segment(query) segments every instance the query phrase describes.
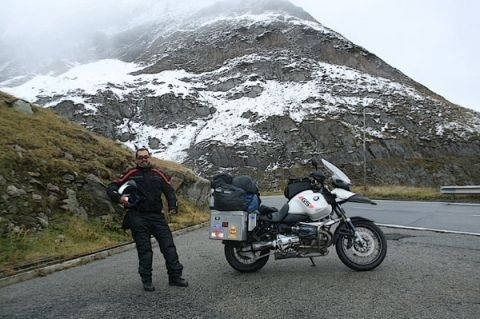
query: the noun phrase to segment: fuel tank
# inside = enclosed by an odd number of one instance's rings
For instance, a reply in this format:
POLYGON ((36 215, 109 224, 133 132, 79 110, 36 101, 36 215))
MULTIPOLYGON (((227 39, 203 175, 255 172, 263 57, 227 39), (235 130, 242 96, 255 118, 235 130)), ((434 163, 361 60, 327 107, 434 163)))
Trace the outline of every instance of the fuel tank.
POLYGON ((327 203, 325 199, 321 193, 316 193, 311 190, 306 190, 294 196, 289 202, 289 209, 288 213, 296 215, 305 215, 309 216, 310 220, 315 221, 327 216, 332 212, 332 207, 327 203))

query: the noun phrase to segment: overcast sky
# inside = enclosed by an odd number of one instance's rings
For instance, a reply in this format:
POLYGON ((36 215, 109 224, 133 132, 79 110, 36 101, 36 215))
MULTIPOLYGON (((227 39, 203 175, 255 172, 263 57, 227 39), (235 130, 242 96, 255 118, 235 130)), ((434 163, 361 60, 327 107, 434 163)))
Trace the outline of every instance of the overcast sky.
POLYGON ((445 98, 454 103, 480 111, 480 1, 474 0, 290 0, 295 4, 303 8, 322 24, 340 33, 350 40, 380 57, 386 62, 445 98))
MULTIPOLYGON (((480 111, 480 23, 478 16, 480 9, 480 1, 474 0, 290 0, 295 4, 303 8, 321 23, 375 54, 394 67, 452 102, 480 111)), ((42 47, 50 50, 56 46, 97 30, 108 31, 110 26, 115 31, 156 15, 163 14, 166 8, 173 13, 183 12, 187 9, 191 10, 213 2, 213 0, 52 0, 2 0, 2 17, 0 21, 0 39, 12 43, 30 43, 29 47, 21 46, 18 52, 40 52, 42 47)))

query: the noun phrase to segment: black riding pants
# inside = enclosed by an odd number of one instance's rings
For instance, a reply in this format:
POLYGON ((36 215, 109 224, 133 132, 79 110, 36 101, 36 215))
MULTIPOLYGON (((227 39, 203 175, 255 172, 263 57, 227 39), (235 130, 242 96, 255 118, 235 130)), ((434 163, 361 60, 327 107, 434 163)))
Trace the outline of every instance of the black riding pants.
POLYGON ((139 260, 139 266, 138 271, 144 283, 152 280, 152 261, 153 253, 150 239, 152 234, 159 244, 160 250, 164 257, 169 278, 173 279, 181 277, 182 273, 183 267, 179 260, 173 240, 171 232, 165 219, 163 214, 130 214, 129 219, 129 223, 136 246, 139 260))

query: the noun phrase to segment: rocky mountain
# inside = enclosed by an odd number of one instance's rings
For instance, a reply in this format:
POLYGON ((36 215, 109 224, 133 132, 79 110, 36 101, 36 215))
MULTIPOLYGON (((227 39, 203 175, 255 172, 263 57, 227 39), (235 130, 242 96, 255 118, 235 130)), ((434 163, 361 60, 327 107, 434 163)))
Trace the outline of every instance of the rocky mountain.
POLYGON ((480 114, 451 103, 386 63, 373 54, 319 23, 305 11, 284 0, 220 2, 205 8, 184 19, 163 20, 142 25, 106 38, 95 48, 105 58, 91 63, 78 65, 59 75, 38 76, 21 85, 4 89, 21 97, 30 99, 100 134, 120 141, 131 147, 147 145, 163 158, 184 163, 206 177, 221 171, 255 175, 264 188, 279 188, 286 177, 309 170, 305 164, 312 156, 321 156, 341 167, 356 181, 361 180, 363 169, 363 134, 366 138, 368 181, 373 184, 441 185, 478 183, 480 179, 480 114))

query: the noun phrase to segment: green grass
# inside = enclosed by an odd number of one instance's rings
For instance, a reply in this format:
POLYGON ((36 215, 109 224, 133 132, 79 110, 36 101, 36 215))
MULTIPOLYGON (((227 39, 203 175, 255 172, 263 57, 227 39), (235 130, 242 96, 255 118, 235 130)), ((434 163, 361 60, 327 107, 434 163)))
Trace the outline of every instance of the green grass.
POLYGON ((355 192, 373 199, 385 199, 406 200, 429 201, 450 201, 473 202, 480 202, 480 195, 454 195, 456 196, 441 194, 439 188, 420 187, 402 186, 396 185, 398 186, 367 186, 367 188, 360 186, 354 187, 353 190, 355 192))
MULTIPOLYGON (((13 274, 16 266, 26 263, 31 263, 48 258, 57 258, 64 259, 92 252, 119 244, 131 241, 130 231, 122 231, 119 221, 109 221, 105 222, 92 220, 87 221, 75 216, 68 216, 56 221, 40 232, 36 233, 25 232, 0 239, 0 272, 4 275, 13 274), (63 235, 65 239, 59 243, 58 236, 63 235)), ((211 214, 207 208, 199 208, 184 198, 178 197, 179 214, 167 216, 172 231, 199 224, 209 220, 211 214)))
POLYGON ((0 271, 5 275, 13 273, 13 267, 25 263, 31 263, 36 261, 54 257, 63 258, 69 258, 77 255, 91 252, 102 248, 111 246, 119 243, 128 241, 130 238, 129 234, 120 230, 118 226, 114 224, 109 224, 97 221, 86 221, 77 217, 69 216, 50 225, 45 229, 40 232, 31 234, 27 232, 9 236, 5 238, 0 238, 0 245, 2 248, 0 254, 0 271), (61 241, 58 240, 58 235, 63 235, 65 240, 61 241))
POLYGON ((48 109, 34 108, 34 115, 29 115, 16 112, 6 107, 0 107, 0 159, 0 174, 8 175, 11 170, 22 171, 31 171, 33 167, 45 178, 52 182, 60 182, 62 174, 74 172, 81 174, 87 174, 92 173, 105 180, 114 178, 118 170, 123 171, 132 161, 132 154, 113 141, 94 134, 76 124, 61 118, 48 109), (17 145, 26 150, 20 157, 13 147, 17 145), (75 158, 74 162, 65 158, 67 152, 75 158))

